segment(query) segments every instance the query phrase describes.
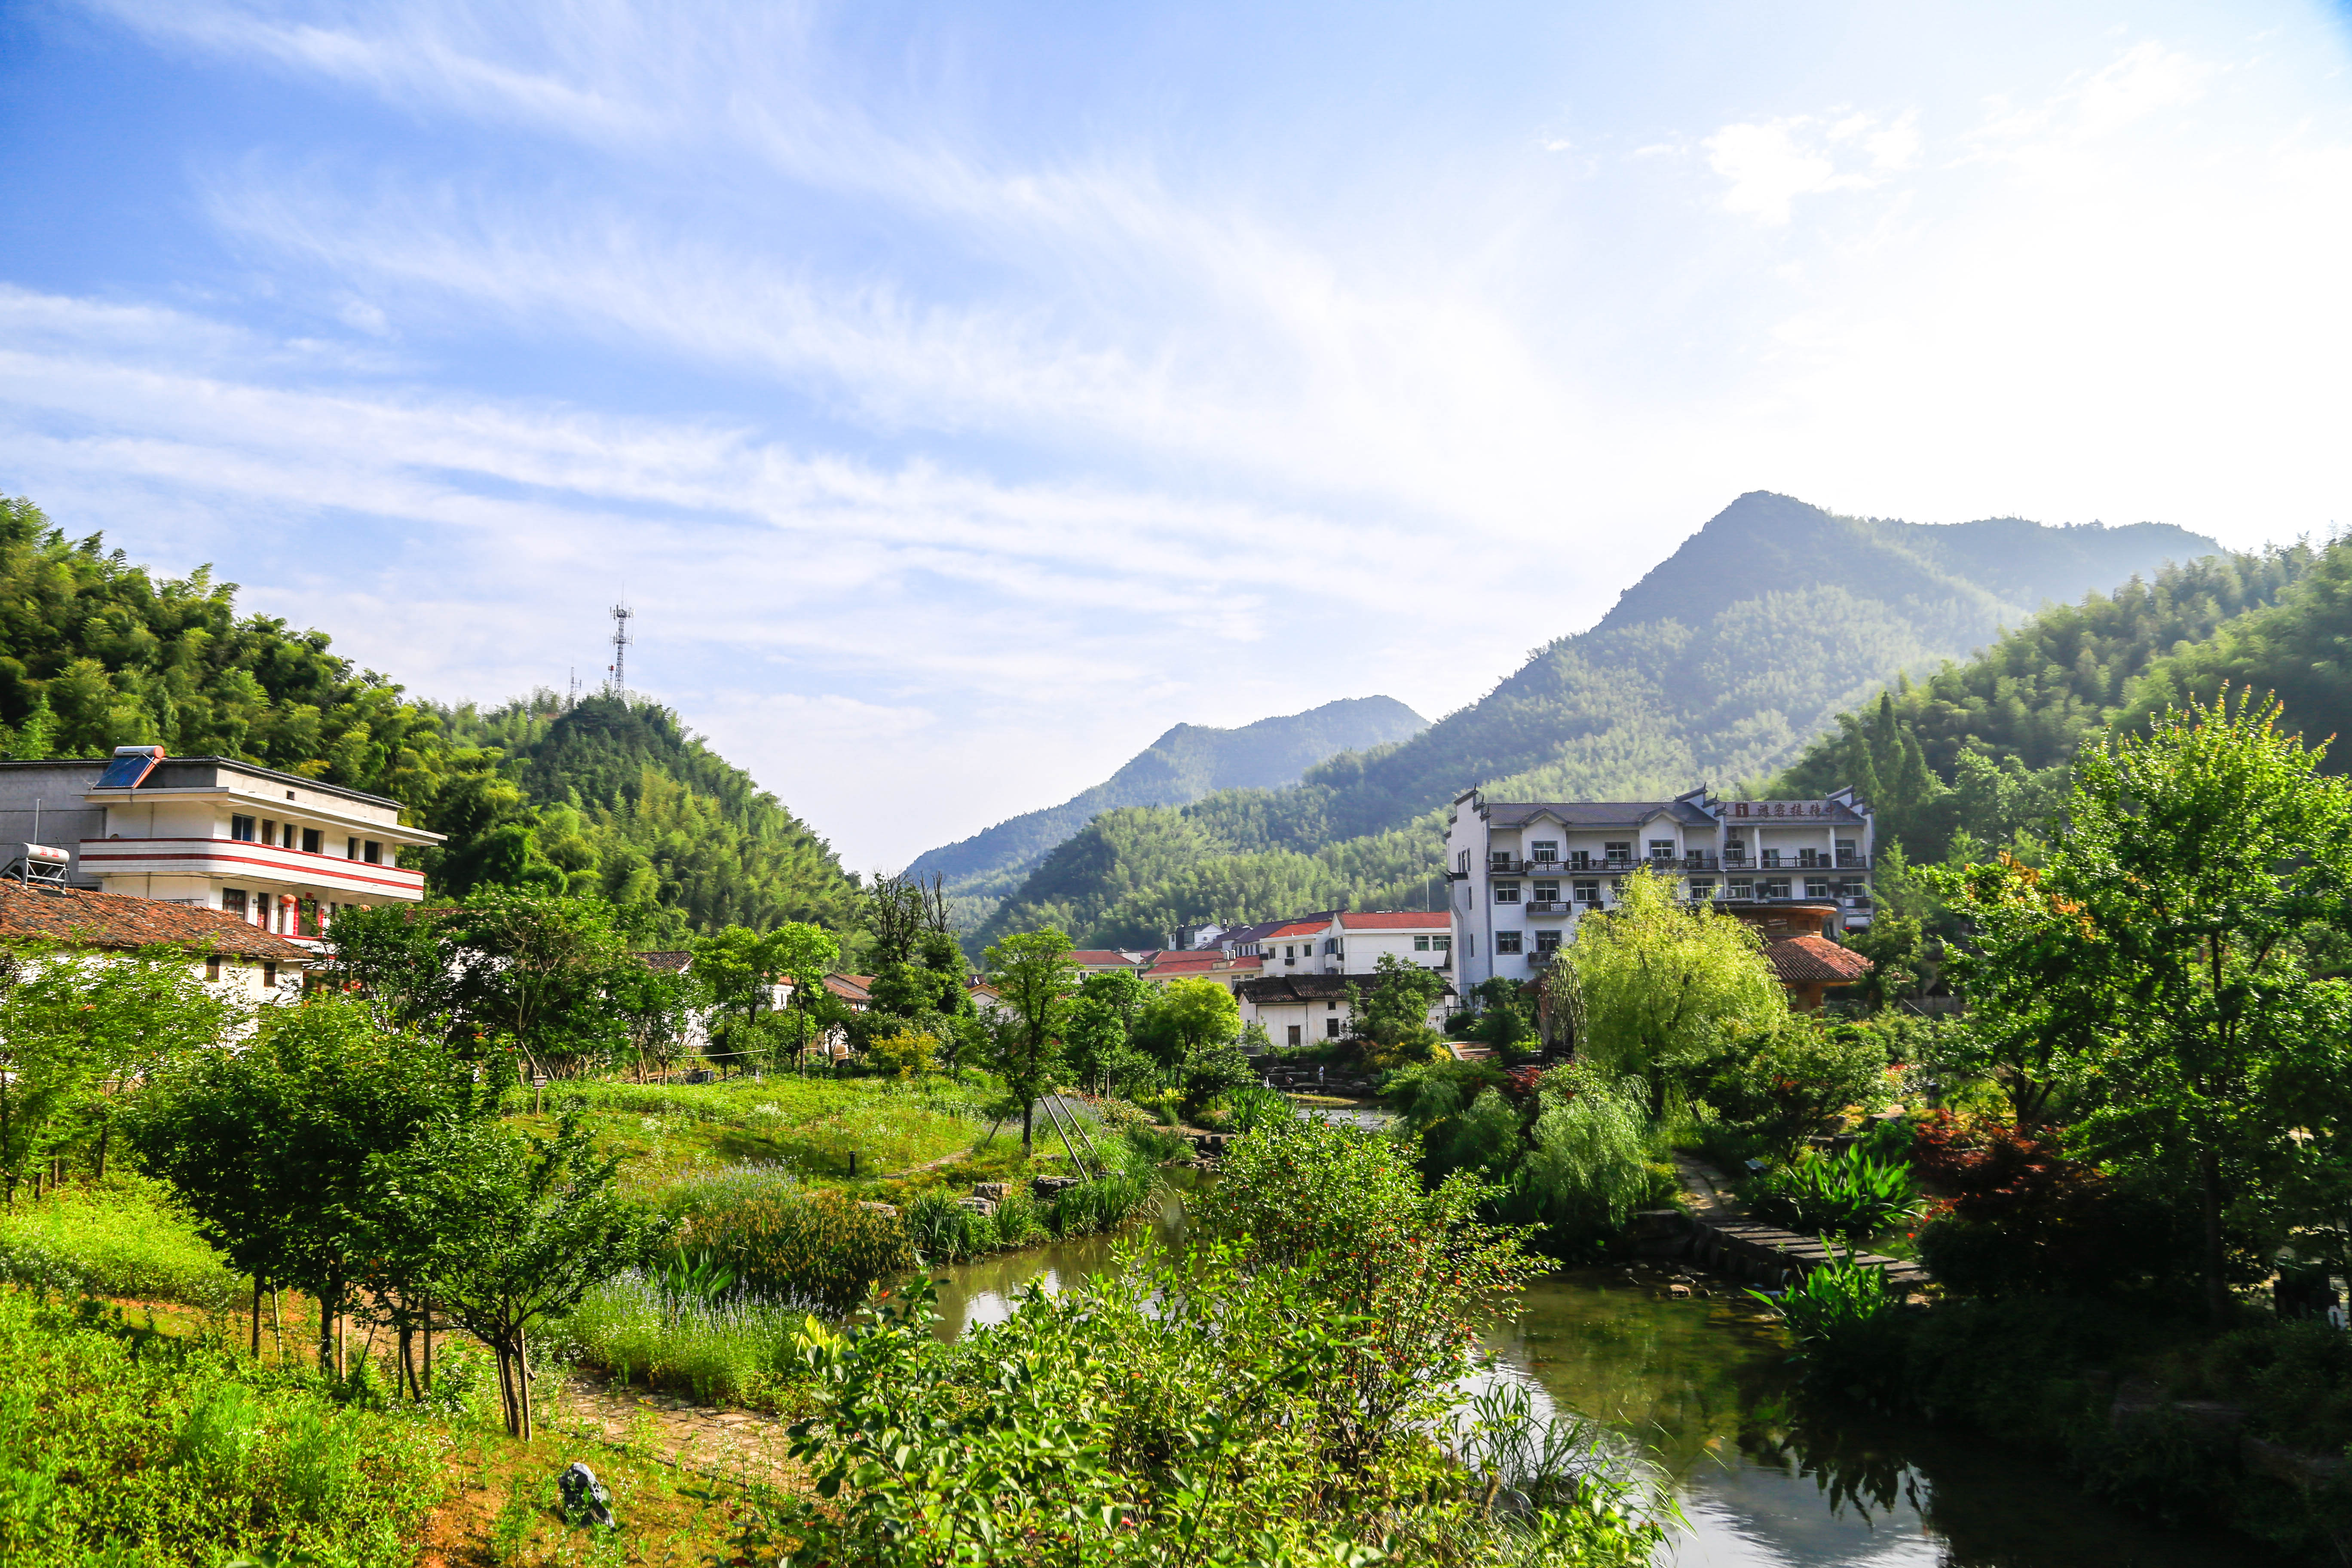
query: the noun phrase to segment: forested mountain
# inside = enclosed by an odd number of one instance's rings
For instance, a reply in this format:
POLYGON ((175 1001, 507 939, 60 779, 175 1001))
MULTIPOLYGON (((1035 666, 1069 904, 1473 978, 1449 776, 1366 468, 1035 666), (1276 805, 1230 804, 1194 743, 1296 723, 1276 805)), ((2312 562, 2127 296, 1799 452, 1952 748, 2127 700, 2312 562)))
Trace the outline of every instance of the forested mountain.
MULTIPOLYGON (((1184 807, 1107 812, 1049 856, 974 936, 975 942, 1052 919, 1084 942, 1153 942, 1178 924, 1209 918, 1261 918, 1297 907, 1423 905, 1435 886, 1440 812, 1457 792, 1475 784, 1517 797, 1664 798, 1701 782, 1725 787, 1786 763, 1802 744, 1893 677, 1963 657, 2039 608, 2217 549, 2211 540, 2164 524, 2053 528, 2010 518, 1942 526, 1837 516, 1786 497, 1758 491, 1739 498, 1640 582, 1591 630, 1554 640, 1483 698, 1401 743, 1332 756, 1287 790, 1219 792, 1184 807)), ((1503 583, 1493 610, 1540 614, 1540 596, 1503 583)))
POLYGON ((676 716, 652 704, 594 698, 567 710, 549 694, 485 714, 415 702, 388 678, 333 655, 327 634, 236 612, 234 588, 200 570, 184 580, 155 577, 95 536, 68 542, 31 502, 0 498, 0 747, 10 758, 101 755, 118 744, 160 743, 174 753, 226 755, 401 800, 405 819, 451 837, 418 859, 436 894, 461 893, 484 880, 599 892, 626 906, 640 927, 773 922, 785 918, 845 919, 856 886, 821 840, 745 775, 681 731, 676 716))
POLYGON ((1231 730, 1183 723, 1172 727, 1105 781, 1059 805, 1013 817, 959 843, 928 851, 908 866, 907 874, 918 878, 942 877, 948 892, 971 900, 994 900, 1018 886, 1044 856, 1103 811, 1125 806, 1182 805, 1223 789, 1268 788, 1295 783, 1312 765, 1339 752, 1402 741, 1426 727, 1427 721, 1391 697, 1338 700, 1300 713, 1266 719, 1231 730))
MULTIPOLYGON (((1769 794, 1807 795, 1851 781, 1877 806, 1881 843, 1899 842, 1911 860, 1943 858, 1959 832, 1991 846, 2042 826, 2063 795, 2078 746, 2120 725, 2142 724, 2169 703, 2212 700, 2223 685, 2281 696, 2288 724, 2315 739, 2339 732, 2352 717, 2352 677, 2344 652, 2352 640, 2352 542, 2316 551, 2305 545, 2206 559, 2037 616, 1968 662, 1881 692, 1875 701, 1838 716, 1835 726, 1769 786, 1769 794)), ((2352 754, 2330 757, 2333 771, 2352 767, 2352 754)))

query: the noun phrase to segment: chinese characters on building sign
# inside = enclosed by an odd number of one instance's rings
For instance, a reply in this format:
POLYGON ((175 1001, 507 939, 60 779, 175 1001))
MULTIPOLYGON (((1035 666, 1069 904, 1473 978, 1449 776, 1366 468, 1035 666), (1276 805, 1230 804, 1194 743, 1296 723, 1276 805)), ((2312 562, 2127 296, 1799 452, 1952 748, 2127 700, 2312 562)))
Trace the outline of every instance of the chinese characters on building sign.
POLYGON ((1734 819, 1820 817, 1829 814, 1826 803, 1820 801, 1744 801, 1728 803, 1727 816, 1734 819))

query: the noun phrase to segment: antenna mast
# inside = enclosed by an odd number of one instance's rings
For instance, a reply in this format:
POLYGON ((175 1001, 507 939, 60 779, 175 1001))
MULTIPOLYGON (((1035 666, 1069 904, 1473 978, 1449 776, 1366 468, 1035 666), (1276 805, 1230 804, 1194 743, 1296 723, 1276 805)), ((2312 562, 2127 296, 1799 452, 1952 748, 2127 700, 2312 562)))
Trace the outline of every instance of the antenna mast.
POLYGON ((625 692, 625 650, 632 641, 627 626, 635 612, 625 603, 613 605, 609 612, 614 624, 612 641, 614 648, 614 661, 610 668, 608 694, 622 697, 625 692))

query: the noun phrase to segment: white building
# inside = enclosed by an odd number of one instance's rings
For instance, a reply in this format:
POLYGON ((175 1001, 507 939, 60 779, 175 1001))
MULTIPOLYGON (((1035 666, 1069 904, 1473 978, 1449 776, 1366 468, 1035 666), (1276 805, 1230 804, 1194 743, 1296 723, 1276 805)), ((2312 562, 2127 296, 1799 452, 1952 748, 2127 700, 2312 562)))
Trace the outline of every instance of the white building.
POLYGON ((1807 903, 1834 907, 1836 924, 1866 926, 1871 906, 1867 880, 1874 847, 1872 809, 1848 787, 1817 801, 1720 801, 1701 788, 1665 802, 1489 802, 1475 788, 1455 799, 1446 843, 1457 988, 1466 992, 1494 975, 1525 982, 1543 971, 1586 912, 1613 907, 1622 879, 1644 864, 1672 878, 1684 898, 1714 901, 1730 912, 1752 913, 1777 904, 1807 903))
POLYGON ((76 887, 0 878, 0 946, 49 948, 101 957, 176 947, 186 952, 191 969, 226 999, 260 1005, 291 1002, 300 995, 303 975, 315 958, 310 947, 257 930, 248 923, 211 910, 109 894, 76 887))
POLYGON ((219 910, 291 941, 316 942, 338 909, 419 900, 424 874, 398 864, 400 852, 439 842, 443 836, 401 825, 398 802, 227 758, 168 758, 160 747, 125 747, 110 758, 0 763, 0 842, 48 843, 69 852, 65 880, 72 886, 219 910))
MULTIPOLYGON (((1343 1037, 1351 1032, 1350 984, 1359 992, 1368 991, 1384 954, 1442 972, 1449 981, 1446 995, 1452 995, 1453 921, 1449 911, 1337 911, 1259 930, 1255 943, 1263 977, 1245 980, 1234 987, 1244 1022, 1258 1022, 1276 1046, 1306 1044, 1343 1037)), ((1443 995, 1428 1016, 1433 1026, 1441 1025, 1449 1006, 1443 995)))

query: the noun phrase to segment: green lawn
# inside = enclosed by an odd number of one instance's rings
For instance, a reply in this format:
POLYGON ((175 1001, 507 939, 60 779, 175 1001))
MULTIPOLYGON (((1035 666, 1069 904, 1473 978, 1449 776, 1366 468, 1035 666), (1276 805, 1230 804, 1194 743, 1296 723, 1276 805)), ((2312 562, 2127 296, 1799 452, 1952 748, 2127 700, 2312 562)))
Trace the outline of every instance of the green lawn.
POLYGON ((544 1111, 520 1120, 538 1131, 552 1124, 557 1106, 569 1098, 583 1100, 591 1125, 605 1148, 629 1157, 625 1179, 634 1191, 655 1192, 711 1165, 754 1164, 778 1167, 803 1181, 835 1185, 848 1180, 853 1152, 860 1184, 974 1148, 988 1129, 993 1088, 937 1079, 904 1085, 888 1080, 770 1078, 691 1086, 585 1080, 549 1086, 544 1111))

